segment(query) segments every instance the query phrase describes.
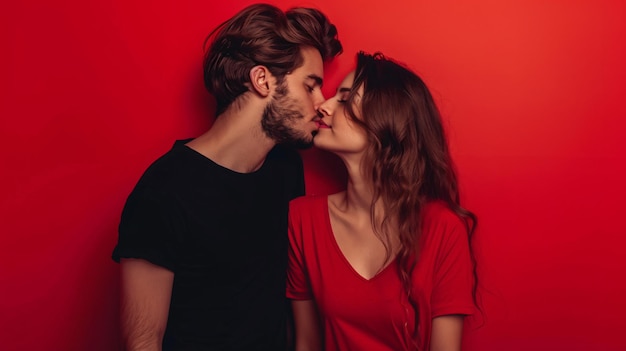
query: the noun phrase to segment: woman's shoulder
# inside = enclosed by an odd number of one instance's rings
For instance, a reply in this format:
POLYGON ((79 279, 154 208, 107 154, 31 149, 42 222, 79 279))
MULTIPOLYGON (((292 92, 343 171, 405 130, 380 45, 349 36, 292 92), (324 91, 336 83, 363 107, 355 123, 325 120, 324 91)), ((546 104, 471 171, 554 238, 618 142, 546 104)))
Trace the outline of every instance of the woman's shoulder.
POLYGON ((290 201, 290 208, 305 208, 317 203, 319 203, 322 201, 326 200, 328 196, 326 195, 305 195, 295 198, 290 201))
POLYGON ((425 251, 436 252, 448 252, 455 247, 463 247, 467 246, 468 238, 468 227, 464 218, 451 209, 449 205, 442 201, 435 201, 424 205, 422 213, 422 222, 421 226, 422 244, 430 248, 425 251))
POLYGON ((327 212, 327 203, 328 195, 305 195, 296 198, 290 201, 289 206, 289 215, 291 219, 300 218, 302 219, 310 217, 318 217, 327 212))
POLYGON ((465 228, 465 222, 463 218, 453 210, 452 210, 448 204, 440 200, 426 202, 422 209, 422 218, 423 226, 427 228, 438 227, 455 227, 459 226, 465 228))
POLYGON ((311 206, 318 205, 322 205, 327 208, 329 200, 331 202, 340 199, 345 195, 345 190, 340 192, 331 194, 312 194, 301 196, 291 200, 290 204, 291 208, 305 208, 311 206))

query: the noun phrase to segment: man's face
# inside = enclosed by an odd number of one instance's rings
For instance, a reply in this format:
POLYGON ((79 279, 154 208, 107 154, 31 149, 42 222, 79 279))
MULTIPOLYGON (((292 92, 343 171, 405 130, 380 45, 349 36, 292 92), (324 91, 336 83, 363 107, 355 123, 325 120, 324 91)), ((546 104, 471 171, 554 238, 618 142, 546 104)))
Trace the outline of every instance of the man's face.
POLYGON ((323 62, 320 54, 316 49, 309 47, 301 47, 301 53, 303 60, 303 64, 285 77, 275 90, 272 101, 267 105, 263 114, 262 125, 265 134, 280 144, 286 144, 302 148, 312 146, 313 136, 319 129, 314 121, 318 119, 317 109, 324 100, 321 90, 323 75, 323 62))

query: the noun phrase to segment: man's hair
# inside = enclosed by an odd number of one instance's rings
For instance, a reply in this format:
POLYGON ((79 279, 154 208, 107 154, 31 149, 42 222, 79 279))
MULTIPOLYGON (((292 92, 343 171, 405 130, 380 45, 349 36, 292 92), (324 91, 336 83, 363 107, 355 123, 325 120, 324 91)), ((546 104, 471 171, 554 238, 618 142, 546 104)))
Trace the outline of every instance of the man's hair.
POLYGON ((212 31, 205 42, 204 71, 204 82, 207 89, 215 98, 217 103, 216 115, 221 114, 235 99, 248 90, 249 74, 251 68, 257 65, 264 65, 281 83, 285 75, 304 64, 300 51, 301 46, 310 46, 316 48, 321 54, 323 61, 329 61, 343 51, 337 36, 337 29, 320 10, 309 8, 293 8, 285 12, 274 6, 266 4, 254 4, 242 10, 212 31))

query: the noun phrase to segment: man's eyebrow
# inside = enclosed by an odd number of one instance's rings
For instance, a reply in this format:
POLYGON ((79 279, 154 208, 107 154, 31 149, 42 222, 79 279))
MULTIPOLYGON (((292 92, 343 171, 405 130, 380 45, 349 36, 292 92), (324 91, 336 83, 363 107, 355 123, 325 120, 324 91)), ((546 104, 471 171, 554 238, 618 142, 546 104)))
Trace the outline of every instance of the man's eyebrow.
POLYGON ((323 79, 317 75, 315 74, 311 74, 307 76, 307 79, 311 79, 315 81, 316 85, 320 86, 320 88, 323 84, 323 79))

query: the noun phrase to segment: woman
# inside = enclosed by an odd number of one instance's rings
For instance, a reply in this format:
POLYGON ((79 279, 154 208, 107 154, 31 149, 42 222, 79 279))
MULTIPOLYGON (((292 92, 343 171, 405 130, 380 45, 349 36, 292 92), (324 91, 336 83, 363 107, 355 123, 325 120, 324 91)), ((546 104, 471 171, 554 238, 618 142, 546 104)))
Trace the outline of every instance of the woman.
POLYGON ((474 312, 474 272, 469 240, 475 225, 475 216, 460 206, 457 182, 438 110, 426 86, 416 74, 379 54, 372 55, 358 53, 356 70, 347 75, 334 96, 320 107, 319 131, 314 140, 315 146, 334 153, 342 159, 348 171, 348 183, 345 191, 327 196, 308 196, 292 201, 290 209, 290 245, 287 295, 293 302, 297 351, 312 350, 394 350, 460 350, 464 316, 474 312))

